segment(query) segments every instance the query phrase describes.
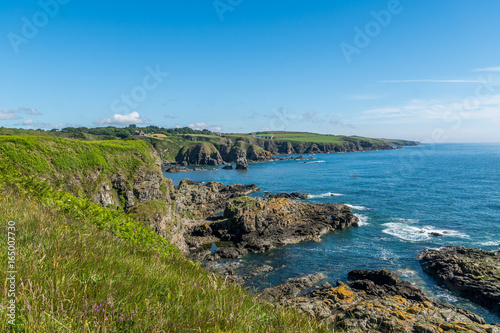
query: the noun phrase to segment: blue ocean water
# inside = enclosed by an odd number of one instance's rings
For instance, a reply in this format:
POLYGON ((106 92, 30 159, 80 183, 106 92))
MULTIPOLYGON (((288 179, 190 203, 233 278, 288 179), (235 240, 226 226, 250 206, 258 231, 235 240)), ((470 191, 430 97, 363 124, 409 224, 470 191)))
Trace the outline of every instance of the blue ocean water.
POLYGON ((164 174, 178 183, 183 177, 202 182, 217 181, 227 184, 257 184, 263 191, 255 194, 262 197, 264 190, 273 193, 297 191, 311 195, 310 202, 337 202, 349 204, 361 221, 361 226, 323 236, 321 243, 307 242, 275 249, 265 254, 250 254, 239 260, 252 265, 268 264, 276 268, 264 278, 248 281, 252 287, 258 289, 281 283, 289 278, 322 271, 330 281, 345 280, 349 271, 356 269, 389 269, 436 297, 470 310, 484 317, 489 322, 500 322, 500 317, 459 297, 439 286, 421 270, 417 257, 422 250, 450 245, 459 245, 493 251, 500 251, 500 144, 437 144, 387 151, 314 155, 311 161, 278 161, 266 163, 251 164, 248 171, 224 170, 190 172, 177 174, 164 174))

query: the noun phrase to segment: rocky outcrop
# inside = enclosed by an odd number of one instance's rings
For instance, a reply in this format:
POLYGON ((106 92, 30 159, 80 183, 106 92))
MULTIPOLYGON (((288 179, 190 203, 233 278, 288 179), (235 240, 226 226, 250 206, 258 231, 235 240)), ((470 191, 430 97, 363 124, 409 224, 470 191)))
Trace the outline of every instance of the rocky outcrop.
POLYGON ((296 243, 307 240, 318 239, 322 235, 334 230, 338 230, 351 226, 357 226, 358 220, 348 206, 336 203, 326 204, 312 204, 289 199, 269 199, 246 197, 240 197, 227 202, 224 212, 223 219, 207 224, 200 228, 192 230, 187 239, 191 247, 198 247, 213 240, 232 242, 233 246, 218 249, 215 253, 215 259, 222 258, 237 258, 249 252, 260 253, 267 251, 275 247, 296 243))
POLYGON ((219 152, 212 143, 208 142, 199 142, 189 147, 185 147, 181 149, 176 157, 176 161, 181 164, 186 165, 220 165, 224 163, 224 162, 219 152))
POLYGON ((485 307, 497 313, 500 313, 500 252, 490 252, 481 250, 462 247, 446 247, 439 250, 426 250, 420 257, 420 261, 423 271, 432 276, 437 282, 461 296, 485 307))
POLYGON ((447 331, 452 332, 498 332, 499 326, 485 324, 484 319, 469 311, 457 308, 445 302, 434 300, 418 289, 389 271, 381 270, 377 271, 354 271, 349 273, 350 283, 337 282, 336 287, 324 282, 318 289, 317 285, 325 279, 324 274, 316 274, 296 279, 292 279, 282 285, 266 289, 259 293, 259 298, 286 306, 292 306, 309 315, 324 321, 333 327, 341 328, 348 332, 424 332, 435 333, 447 331))
POLYGON ((247 170, 248 168, 248 162, 246 158, 244 157, 240 157, 242 158, 238 158, 236 162, 236 169, 239 170, 247 170))
POLYGON ((244 185, 236 184, 227 186, 221 183, 215 182, 210 182, 204 185, 198 184, 188 179, 185 179, 180 182, 179 187, 175 192, 174 197, 176 205, 176 209, 181 212, 186 211, 199 218, 203 218, 220 214, 224 210, 226 203, 229 199, 244 196, 260 190, 256 185, 244 185))
POLYGON ((308 196, 309 195, 296 192, 291 192, 293 193, 287 193, 269 194, 268 197, 271 198, 278 198, 297 199, 308 199, 308 196))
POLYGON ((183 167, 176 165, 177 166, 172 166, 168 168, 165 169, 164 172, 173 173, 185 172, 189 171, 189 169, 185 167, 183 167))

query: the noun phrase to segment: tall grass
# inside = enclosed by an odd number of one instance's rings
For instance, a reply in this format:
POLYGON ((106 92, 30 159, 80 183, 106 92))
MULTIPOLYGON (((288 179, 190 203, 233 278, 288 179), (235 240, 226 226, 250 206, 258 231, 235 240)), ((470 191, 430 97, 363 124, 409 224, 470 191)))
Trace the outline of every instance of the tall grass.
MULTIPOLYGON (((17 263, 18 279, 16 289, 17 313, 16 326, 9 325, 5 307, 7 303, 6 269, 0 270, 0 281, 4 282, 0 287, 0 332, 237 332, 325 332, 329 330, 321 324, 293 310, 257 302, 252 295, 240 287, 232 285, 206 272, 198 265, 180 255, 173 246, 137 221, 121 212, 100 207, 61 191, 54 190, 46 184, 18 174, 0 175, 0 246, 7 247, 6 229, 8 221, 16 221, 17 263)), ((7 251, 0 250, 0 263, 7 264, 7 251)))

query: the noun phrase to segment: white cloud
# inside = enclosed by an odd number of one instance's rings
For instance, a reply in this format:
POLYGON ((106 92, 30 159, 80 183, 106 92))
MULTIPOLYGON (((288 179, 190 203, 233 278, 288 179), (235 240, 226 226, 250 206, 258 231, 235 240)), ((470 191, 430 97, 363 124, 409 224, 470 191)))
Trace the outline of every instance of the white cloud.
POLYGON ((148 121, 148 118, 141 118, 138 112, 135 111, 127 115, 115 114, 112 117, 99 119, 95 120, 93 123, 97 125, 105 125, 118 126, 132 124, 140 124, 145 122, 148 121))
POLYGON ((206 129, 213 132, 220 132, 222 131, 222 127, 221 126, 217 126, 211 125, 201 122, 198 122, 193 124, 193 123, 188 125, 188 127, 189 127, 196 130, 201 130, 206 129))
POLYGON ((302 115, 302 118, 309 120, 314 118, 315 116, 316 118, 317 113, 315 111, 312 111, 308 112, 302 115))
POLYGON ((28 119, 24 121, 23 120, 22 126, 28 129, 60 129, 64 127, 65 126, 61 123, 57 124, 53 124, 40 121, 39 120, 35 122, 33 119, 28 119))
POLYGON ((18 114, 17 116, 18 111, 17 110, 5 109, 0 109, 0 120, 6 120, 15 119, 19 119, 18 114))
POLYGON ((329 122, 330 125, 332 126, 336 126, 344 128, 355 128, 355 126, 351 124, 347 123, 344 123, 342 120, 338 119, 331 119, 329 122))
POLYGON ((37 109, 33 108, 24 107, 20 107, 19 110, 27 114, 32 115, 41 115, 41 114, 37 109))
POLYGON ((367 110, 363 112, 363 116, 359 119, 386 120, 392 119, 396 124, 399 120, 401 123, 411 121, 416 122, 420 121, 439 120, 448 120, 457 118, 493 121, 500 121, 500 94, 494 94, 482 98, 478 98, 471 96, 462 100, 451 100, 446 101, 434 100, 412 100, 401 106, 367 110))
POLYGON ((500 72, 500 66, 498 67, 493 67, 485 68, 475 69, 472 71, 481 72, 500 72))

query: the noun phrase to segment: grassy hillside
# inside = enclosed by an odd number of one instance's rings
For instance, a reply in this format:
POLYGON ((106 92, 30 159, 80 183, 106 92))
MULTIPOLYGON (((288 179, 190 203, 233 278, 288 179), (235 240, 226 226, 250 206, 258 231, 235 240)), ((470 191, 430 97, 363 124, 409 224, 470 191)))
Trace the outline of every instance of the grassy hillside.
POLYGON ((149 146, 143 141, 125 141, 121 140, 99 141, 84 141, 80 140, 49 137, 27 136, 0 136, 0 163, 12 169, 18 170, 25 174, 43 176, 53 179, 61 179, 69 175, 84 175, 93 170, 99 170, 103 175, 122 170, 132 174, 139 166, 151 167, 154 163, 149 146))
MULTIPOLYGON (((350 151, 361 143, 364 148, 370 150, 370 145, 376 146, 375 149, 389 148, 395 146, 415 145, 419 142, 393 139, 377 139, 354 136, 343 136, 298 132, 260 132, 248 134, 216 134, 205 130, 201 131, 193 130, 189 128, 167 129, 151 126, 140 128, 133 125, 123 128, 108 127, 98 128, 65 128, 60 131, 54 130, 49 131, 14 129, 0 127, 0 136, 39 136, 78 139, 84 141, 120 141, 130 142, 145 141, 157 150, 161 159, 168 161, 175 161, 180 152, 186 151, 192 146, 202 141, 212 143, 219 151, 223 158, 228 160, 234 157, 238 149, 242 148, 243 143, 256 146, 254 150, 264 149, 273 153, 284 153, 275 146, 289 143, 300 153, 305 153, 315 144, 319 146, 319 151, 329 152, 336 151, 334 147, 340 147, 339 151, 350 151), (136 131, 143 132, 144 135, 134 135, 136 131)), ((317 148, 314 152, 318 152, 317 148)))
MULTIPOLYGON (((106 209, 64 192, 53 190, 47 183, 3 169, 0 175, 0 217, 6 227, 8 221, 15 221, 16 259, 17 280, 16 285, 16 327, 9 326, 6 306, 9 300, 5 286, 0 293, 0 331, 5 332, 260 332, 322 332, 327 330, 319 324, 294 311, 256 302, 252 296, 240 287, 227 284, 180 255, 172 245, 137 221, 119 211, 106 209)), ((7 232, 0 233, 0 244, 7 245, 7 232)), ((0 260, 7 264, 7 251, 1 251, 0 260)), ((6 270, 0 270, 0 281, 6 281, 6 270)))
POLYGON ((274 141, 285 141, 297 143, 329 143, 340 144, 348 142, 354 142, 362 140, 374 143, 383 143, 403 145, 411 145, 415 143, 415 142, 407 140, 389 139, 378 139, 355 136, 348 136, 326 135, 313 133, 301 132, 259 132, 252 136, 259 138, 260 137, 268 137, 272 136, 274 141))

